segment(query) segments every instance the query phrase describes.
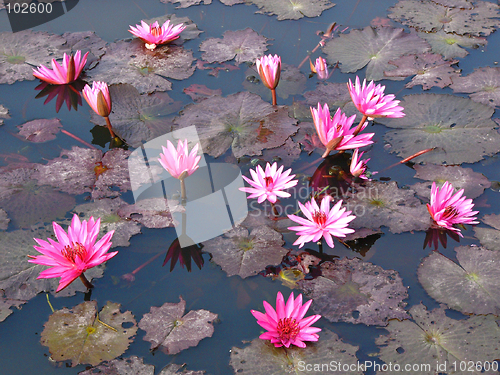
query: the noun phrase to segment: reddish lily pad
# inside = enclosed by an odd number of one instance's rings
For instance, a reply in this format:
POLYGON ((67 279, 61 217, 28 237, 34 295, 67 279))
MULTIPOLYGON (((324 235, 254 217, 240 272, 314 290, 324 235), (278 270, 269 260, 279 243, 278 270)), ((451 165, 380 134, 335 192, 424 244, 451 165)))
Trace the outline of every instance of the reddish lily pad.
POLYGON ((432 32, 442 30, 449 33, 456 33, 462 35, 466 34, 478 36, 483 35, 487 36, 497 28, 500 24, 498 17, 499 6, 490 2, 480 1, 475 2, 473 9, 448 8, 432 2, 423 2, 416 0, 401 0, 394 6, 389 9, 389 17, 399 22, 422 31, 432 32))
POLYGON ((408 317, 404 308, 407 304, 402 301, 408 297, 407 288, 403 285, 402 280, 398 273, 392 270, 385 270, 379 266, 361 260, 357 258, 351 259, 344 258, 333 262, 325 262, 321 264, 321 276, 312 280, 305 280, 298 282, 299 286, 308 296, 314 300, 312 307, 315 312, 333 322, 339 321, 370 325, 378 325, 385 326, 390 319, 404 319, 408 317))
POLYGON ((252 3, 258 6, 260 10, 257 13, 273 15, 277 15, 279 20, 291 19, 295 20, 304 17, 319 17, 323 11, 336 5, 327 0, 294 0, 293 2, 288 0, 276 0, 272 1, 264 0, 251 0, 252 3))
POLYGON ((478 48, 487 44, 486 38, 476 37, 465 35, 464 36, 445 32, 442 30, 434 33, 420 32, 418 34, 421 38, 426 40, 432 46, 432 52, 438 53, 443 55, 445 59, 449 59, 457 57, 465 57, 469 53, 463 48, 478 48))
POLYGON ((193 310, 184 315, 186 302, 180 297, 180 303, 166 303, 159 307, 151 307, 150 313, 145 314, 139 323, 139 328, 145 330, 146 334, 143 340, 151 342, 151 349, 159 348, 168 354, 176 354, 183 350, 193 346, 197 346, 202 339, 212 336, 214 329, 212 322, 217 319, 218 315, 205 310, 193 310))
POLYGON ((352 30, 347 34, 341 34, 339 38, 335 38, 327 42, 323 50, 327 55, 328 61, 333 64, 339 61, 341 65, 341 71, 345 73, 355 72, 367 65, 366 74, 366 79, 375 81, 387 78, 383 73, 395 69, 394 65, 388 63, 406 54, 417 54, 427 52, 430 48, 427 42, 420 38, 414 33, 409 34, 405 33, 403 29, 396 29, 388 27, 377 29, 368 26, 362 30, 352 30))
POLYGON ((4 119, 9 119, 10 117, 8 113, 8 109, 2 105, 0 105, 0 126, 3 125, 4 121, 4 119))
POLYGON ((422 150, 430 148, 437 148, 418 157, 412 160, 418 162, 424 161, 439 164, 460 164, 464 162, 473 163, 500 151, 500 135, 496 130, 497 124, 490 119, 494 110, 489 106, 475 102, 469 99, 450 95, 428 94, 418 94, 403 97, 400 105, 405 108, 405 117, 397 119, 381 118, 376 120, 387 126, 395 129, 386 133, 385 139, 391 146, 390 151, 395 152, 401 157, 406 158, 422 150))
POLYGON ((267 49, 267 38, 261 36, 256 32, 249 28, 245 28, 247 29, 234 31, 229 30, 223 33, 223 39, 210 38, 201 43, 200 50, 204 52, 201 58, 209 63, 229 61, 234 58, 236 63, 253 62, 264 54, 267 49))
POLYGON ((224 97, 211 97, 199 103, 189 105, 183 110, 182 115, 174 121, 181 128, 196 125, 202 149, 211 156, 218 157, 225 153, 231 146, 235 157, 239 158, 245 155, 261 155, 263 149, 268 149, 278 147, 285 143, 287 138, 297 132, 296 120, 289 118, 285 107, 277 107, 277 109, 254 94, 243 92, 224 97))
POLYGON ((459 77, 453 80, 453 84, 450 86, 454 92, 469 93, 471 99, 477 102, 489 105, 493 107, 500 106, 500 68, 484 67, 486 68, 479 68, 474 70, 474 72, 465 77, 459 77))
MULTIPOLYGON (((143 143, 162 135, 172 130, 172 119, 167 116, 178 111, 182 107, 182 103, 174 101, 167 93, 140 94, 138 90, 132 86, 127 84, 114 85, 109 88, 110 94, 113 99, 113 111, 109 117, 115 133, 133 147, 138 147, 143 143)), ((106 126, 105 119, 91 110, 91 121, 96 124, 102 126, 106 126)))
POLYGON ((124 353, 132 341, 132 337, 137 331, 136 321, 130 311, 120 313, 120 304, 109 302, 97 314, 97 301, 88 301, 80 304, 71 309, 64 308, 56 311, 50 316, 41 335, 41 342, 43 346, 48 346, 53 360, 58 361, 72 360, 72 367, 84 362, 95 366, 104 361, 113 359, 124 353), (124 329, 123 324, 132 325, 124 329))
POLYGON ((415 75, 412 80, 405 85, 406 88, 411 88, 417 85, 422 85, 423 90, 427 90, 435 86, 442 88, 446 87, 452 84, 455 78, 459 77, 460 69, 453 68, 451 65, 457 64, 459 60, 444 61, 440 54, 425 53, 427 54, 403 56, 394 61, 388 62, 398 68, 384 73, 386 76, 401 80, 410 76, 415 75))
POLYGON ((20 129, 19 134, 24 137, 28 141, 37 143, 46 142, 55 139, 57 134, 62 126, 60 120, 56 118, 52 119, 38 119, 30 121, 21 125, 16 126, 20 129))
POLYGON ((221 89, 217 89, 213 90, 204 85, 194 84, 193 84, 183 90, 185 94, 189 95, 194 102, 199 102, 209 97, 214 96, 220 96, 222 95, 222 91, 221 89))
POLYGON ((476 236, 479 240, 482 245, 488 249, 496 251, 500 251, 500 215, 493 214, 489 215, 485 215, 481 220, 486 224, 494 228, 474 227, 474 231, 476 236))
POLYGON ((183 212, 185 211, 184 207, 174 200, 169 199, 167 204, 166 200, 162 198, 151 198, 149 199, 144 199, 132 205, 128 205, 121 207, 118 211, 119 216, 135 222, 138 222, 149 228, 163 228, 175 226, 176 224, 171 214, 173 212, 183 212), (174 211, 170 211, 173 207, 174 211))

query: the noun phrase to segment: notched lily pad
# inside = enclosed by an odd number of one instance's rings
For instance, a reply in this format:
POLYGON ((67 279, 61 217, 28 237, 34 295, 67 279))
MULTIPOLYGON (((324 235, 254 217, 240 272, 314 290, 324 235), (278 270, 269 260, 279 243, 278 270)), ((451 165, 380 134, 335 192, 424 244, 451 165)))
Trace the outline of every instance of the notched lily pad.
POLYGON ((405 110, 406 116, 398 119, 380 118, 376 120, 391 128, 397 128, 386 133, 385 139, 391 146, 390 151, 395 152, 401 157, 406 158, 422 150, 430 148, 436 148, 436 150, 424 154, 414 159, 415 163, 424 161, 439 164, 450 164, 473 163, 500 151, 500 135, 494 128, 498 125, 490 119, 494 110, 489 106, 475 102, 469 99, 450 95, 428 94, 418 94, 404 97, 400 104, 405 110))
POLYGON ((10 117, 10 115, 8 113, 8 109, 2 105, 0 105, 0 126, 3 125, 4 121, 4 119, 9 119, 10 117))
POLYGON ((378 325, 385 326, 390 319, 404 319, 408 317, 404 308, 407 304, 402 301, 408 297, 407 288, 403 285, 402 280, 398 273, 393 270, 385 270, 379 266, 361 260, 357 258, 351 259, 344 258, 333 262, 325 262, 321 264, 321 276, 313 280, 304 280, 299 282, 299 286, 309 298, 314 300, 312 307, 315 312, 333 322, 339 321, 370 325, 378 325))
MULTIPOLYGON (((410 366, 419 365, 419 374, 436 374, 435 366, 436 362, 450 364, 461 361, 471 361, 484 363, 500 357, 500 348, 497 344, 500 339, 500 329, 495 321, 495 317, 491 315, 487 316, 474 316, 465 320, 454 320, 446 316, 444 307, 429 311, 422 304, 411 307, 410 311, 413 321, 408 320, 402 321, 392 320, 386 328, 389 334, 380 336, 376 339, 376 344, 380 346, 380 357, 384 362, 394 364, 399 364, 402 370, 406 364, 410 366), (428 365, 427 371, 422 365, 428 365)), ((388 371, 383 374, 401 374, 401 371, 388 371)))
POLYGON ((485 215, 481 220, 486 224, 494 228, 495 229, 480 227, 474 227, 474 231, 476 236, 479 240, 482 245, 488 249, 496 251, 500 251, 500 215, 493 214, 489 215, 485 215))
POLYGON ((421 38, 426 40, 431 46, 432 52, 442 54, 446 60, 447 59, 458 57, 464 58, 469 53, 463 48, 478 48, 487 44, 486 38, 476 37, 466 35, 462 36, 457 34, 447 33, 442 30, 434 33, 420 32, 418 34, 421 38))
POLYGON ((222 39, 212 38, 208 39, 201 43, 200 50, 203 51, 202 59, 210 63, 218 62, 220 63, 234 59, 239 64, 245 62, 253 62, 264 54, 267 49, 267 38, 261 36, 256 32, 249 28, 245 28, 247 29, 234 31, 229 30, 224 33, 222 39))
POLYGON ((19 134, 23 137, 28 141, 38 143, 49 141, 55 139, 57 134, 62 126, 60 120, 56 118, 52 119, 39 119, 33 120, 18 126, 19 130, 19 134))
POLYGON ((474 72, 465 77, 459 77, 453 80, 453 84, 450 86, 454 92, 469 93, 471 99, 477 102, 489 105, 493 107, 500 106, 500 68, 484 67, 486 68, 479 68, 474 70, 474 72))
POLYGON ((276 0, 272 1, 264 0, 251 0, 252 3, 258 6, 260 10, 257 13, 273 15, 277 15, 279 20, 291 19, 295 20, 304 17, 319 17, 323 11, 336 5, 327 0, 296 0, 292 1, 286 0, 276 0))
POLYGON ((180 297, 180 303, 166 303, 159 307, 151 307, 150 313, 145 314, 139 323, 139 328, 145 330, 146 334, 143 340, 151 342, 151 349, 155 349, 159 347, 164 352, 171 355, 176 354, 183 350, 193 346, 197 346, 202 339, 212 336, 214 329, 212 322, 219 316, 206 310, 193 310, 184 315, 186 302, 180 297))
POLYGON ((256 339, 252 340, 251 344, 241 349, 234 346, 231 350, 231 357, 230 364, 233 368, 235 374, 251 375, 270 374, 277 375, 294 373, 295 374, 314 374, 321 375, 325 374, 324 368, 321 368, 321 364, 329 364, 334 358, 337 363, 357 369, 348 373, 358 375, 364 374, 357 366, 358 361, 356 354, 358 347, 345 343, 334 332, 324 329, 319 334, 319 339, 317 342, 309 343, 306 348, 298 348, 293 345, 285 350, 283 347, 277 348, 267 340, 256 339))
POLYGON ((237 227, 221 236, 203 243, 204 245, 204 251, 210 253, 213 261, 219 265, 229 276, 238 275, 243 278, 255 275, 266 268, 266 266, 279 264, 284 256, 287 254, 288 250, 282 247, 285 242, 282 238, 281 234, 265 225, 254 228, 250 232, 248 228, 241 227, 237 227))
POLYGON ((135 335, 137 328, 136 322, 130 310, 124 313, 120 313, 120 304, 108 301, 101 311, 97 314, 97 301, 88 301, 80 304, 71 309, 64 308, 56 311, 50 316, 41 335, 41 342, 43 346, 48 346, 53 360, 58 361, 72 360, 72 367, 82 363, 96 365, 107 360, 111 360, 124 353, 132 341, 131 337, 135 335), (132 325, 128 328, 123 328, 124 324, 132 325))
POLYGON ((361 30, 352 30, 347 34, 342 34, 326 43, 323 52, 327 54, 328 61, 333 64, 339 61, 341 65, 341 71, 345 73, 355 72, 367 65, 366 74, 366 79, 375 81, 387 78, 383 73, 395 69, 394 65, 388 63, 406 54, 417 54, 427 52, 430 48, 429 44, 414 33, 405 33, 403 29, 396 29, 388 27, 377 29, 368 26, 361 30))
POLYGON ((17 300, 11 299, 4 297, 4 293, 1 289, 0 292, 0 322, 4 321, 9 315, 13 313, 12 308, 13 307, 15 307, 19 310, 21 305, 27 302, 28 301, 22 300, 17 300))
MULTIPOLYGON (((278 97, 285 99, 292 95, 302 94, 306 86, 307 79, 303 73, 296 67, 288 64, 283 63, 281 69, 280 80, 276 90, 278 97)), ((259 76, 255 68, 249 68, 245 73, 245 79, 243 82, 243 87, 250 92, 255 93, 271 102, 272 97, 271 91, 261 83, 259 76)))
POLYGON ((465 314, 491 314, 500 315, 500 286, 497 281, 500 277, 500 252, 474 246, 462 246, 455 249, 459 265, 436 251, 423 260, 418 269, 418 275, 419 281, 430 296, 439 302, 447 304, 449 308, 460 311, 465 314))
POLYGON ((189 105, 174 122, 181 128, 196 125, 202 149, 211 156, 217 157, 223 155, 231 146, 235 157, 239 158, 245 155, 262 155, 262 150, 278 147, 285 143, 287 138, 296 133, 298 129, 295 125, 297 120, 289 118, 285 107, 280 107, 276 109, 268 103, 263 101, 259 96, 246 92, 242 92, 224 97, 211 97, 199 103, 189 105))

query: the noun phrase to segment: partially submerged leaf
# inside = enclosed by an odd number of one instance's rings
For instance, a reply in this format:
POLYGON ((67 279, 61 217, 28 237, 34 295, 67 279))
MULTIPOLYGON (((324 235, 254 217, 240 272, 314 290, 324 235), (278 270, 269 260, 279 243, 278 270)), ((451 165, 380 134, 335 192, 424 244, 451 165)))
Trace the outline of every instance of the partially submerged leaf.
POLYGON ((479 240, 482 245, 488 249, 496 251, 500 251, 500 215, 492 214, 490 215, 485 215, 481 220, 486 224, 494 228, 495 229, 474 226, 474 231, 476 236, 479 240))
POLYGON ((185 94, 189 95, 194 102, 199 102, 209 97, 214 96, 222 96, 222 92, 221 88, 213 90, 204 85, 194 84, 193 84, 183 90, 185 94))
POLYGON ((28 301, 22 300, 17 300, 11 299, 4 297, 4 293, 1 289, 0 292, 0 322, 4 321, 9 315, 13 313, 12 309, 10 308, 15 307, 19 310, 21 305, 27 302, 28 301))
POLYGON ((150 313, 145 314, 139 323, 139 328, 145 330, 146 334, 143 340, 151 342, 151 349, 155 349, 159 347, 168 354, 176 354, 183 350, 193 346, 197 346, 202 339, 212 336, 214 329, 212 322, 219 316, 206 310, 191 310, 184 316, 186 302, 180 297, 180 303, 166 303, 159 307, 151 307, 150 313))
POLYGON ((132 357, 121 359, 114 359, 106 363, 92 368, 78 373, 78 375, 149 375, 154 375, 154 371, 155 367, 153 365, 143 364, 143 358, 139 358, 136 356, 130 356, 132 357))
POLYGON ((8 113, 8 109, 2 105, 0 105, 0 126, 3 125, 4 121, 4 119, 9 119, 10 117, 10 115, 8 113))
POLYGON ((366 66, 366 79, 375 81, 387 78, 383 73, 396 68, 388 63, 404 55, 424 53, 430 49, 429 44, 414 33, 409 34, 405 33, 403 29, 396 29, 388 27, 377 29, 368 26, 361 30, 352 30, 347 34, 340 34, 340 36, 327 42, 323 50, 327 55, 328 61, 333 64, 339 61, 341 65, 341 72, 346 73, 356 72, 366 66))
POLYGON ((474 72, 465 77, 459 77, 453 80, 453 84, 450 86, 454 92, 469 93, 471 99, 477 102, 489 105, 493 107, 500 106, 500 68, 485 67, 475 69, 474 72))
POLYGON ((385 270, 379 266, 361 260, 357 258, 351 259, 344 258, 330 262, 321 263, 321 276, 312 280, 304 280, 299 282, 299 286, 309 298, 314 300, 312 307, 315 313, 319 314, 333 322, 339 322, 362 323, 368 325, 386 325, 390 319, 407 319, 407 314, 404 308, 407 304, 402 301, 408 297, 407 288, 403 285, 402 280, 398 273, 393 270, 385 270))
POLYGON ((328 0, 296 0, 292 1, 288 0, 276 0, 272 1, 264 0, 251 0, 252 3, 258 6, 260 10, 257 13, 273 15, 277 15, 279 20, 291 19, 295 20, 304 17, 319 17, 323 11, 336 5, 328 0))
POLYGON ((356 369, 348 373, 355 375, 360 375, 364 372, 357 366, 358 360, 356 356, 357 347, 343 342, 336 333, 324 328, 319 334, 319 341, 312 343, 308 343, 307 348, 299 348, 292 345, 288 348, 281 347, 277 348, 267 340, 256 339, 252 340, 251 344, 241 349, 234 346, 231 350, 231 357, 230 364, 233 368, 235 374, 250 375, 259 375, 263 374, 284 375, 292 373, 296 374, 321 375, 325 374, 324 367, 321 367, 322 364, 329 364, 334 357, 336 363, 356 369))
POLYGON ((210 38, 202 42, 199 49, 204 52, 201 58, 209 63, 218 62, 220 63, 231 60, 234 58, 238 64, 245 62, 253 62, 264 54, 267 49, 267 38, 261 36, 256 32, 248 27, 247 29, 234 31, 229 30, 223 33, 223 39, 210 38))
POLYGON ((49 141, 55 139, 57 134, 62 126, 60 120, 56 118, 52 119, 38 119, 30 121, 21 125, 16 126, 20 129, 19 134, 24 137, 28 141, 38 143, 49 141))
POLYGON ((458 264, 437 252, 433 252, 423 260, 418 269, 418 275, 419 281, 430 296, 439 302, 447 304, 449 308, 460 311, 465 314, 491 314, 500 315, 500 286, 498 282, 500 275, 500 252, 474 246, 462 246, 455 248, 458 264))
POLYGON ((475 37, 466 35, 463 36, 451 33, 447 33, 441 30, 434 33, 420 32, 418 33, 419 37, 426 40, 431 46, 432 52, 442 54, 446 60, 457 57, 464 57, 469 54, 466 50, 460 47, 469 48, 478 48, 487 44, 486 38, 475 37))
POLYGON ((494 111, 489 106, 477 103, 469 99, 450 95, 428 94, 418 94, 404 97, 400 104, 405 110, 406 117, 396 119, 380 118, 376 120, 391 128, 397 128, 386 133, 385 139, 391 146, 390 151, 395 152, 401 157, 406 158, 422 150, 430 148, 436 148, 436 150, 417 157, 412 161, 417 162, 425 161, 434 163, 459 164, 464 162, 473 163, 500 151, 500 134, 494 129, 498 125, 490 119, 494 111))
POLYGON ((109 302, 97 314, 97 301, 88 301, 80 304, 71 309, 64 308, 56 311, 50 316, 41 335, 41 342, 43 346, 48 346, 53 360, 58 361, 72 360, 72 367, 82 363, 96 365, 104 361, 112 360, 125 352, 137 330, 136 322, 130 310, 124 313, 120 313, 120 304, 109 302), (133 324, 128 328, 124 328, 122 324, 133 324))

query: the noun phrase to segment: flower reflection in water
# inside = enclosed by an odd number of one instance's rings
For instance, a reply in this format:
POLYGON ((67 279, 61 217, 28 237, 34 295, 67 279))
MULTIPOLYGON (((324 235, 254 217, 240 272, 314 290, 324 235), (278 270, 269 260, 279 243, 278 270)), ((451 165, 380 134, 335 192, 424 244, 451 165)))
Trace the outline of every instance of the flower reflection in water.
POLYGON ((56 102, 56 112, 58 113, 64 103, 66 103, 68 109, 70 112, 72 107, 76 111, 78 110, 78 106, 82 106, 82 99, 81 92, 86 83, 80 79, 70 84, 58 85, 52 85, 42 81, 35 89, 40 91, 35 98, 38 99, 47 96, 44 105, 47 104, 57 97, 56 102))

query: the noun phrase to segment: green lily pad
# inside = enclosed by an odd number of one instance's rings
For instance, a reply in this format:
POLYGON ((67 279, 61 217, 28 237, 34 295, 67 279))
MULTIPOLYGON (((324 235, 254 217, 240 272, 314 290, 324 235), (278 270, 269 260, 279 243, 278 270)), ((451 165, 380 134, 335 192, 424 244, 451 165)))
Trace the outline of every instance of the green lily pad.
POLYGON ((432 52, 442 54, 446 60, 447 59, 458 57, 464 58, 469 53, 463 48, 478 48, 487 44, 487 42, 485 38, 463 35, 465 36, 445 32, 441 30, 434 33, 418 32, 418 36, 427 41, 431 46, 432 52))
POLYGON ((223 33, 223 39, 210 38, 201 43, 200 50, 203 51, 202 59, 209 63, 219 62, 220 63, 234 59, 239 64, 245 62, 250 62, 254 63, 256 59, 262 56, 267 49, 267 38, 259 34, 250 28, 245 28, 247 29, 234 31, 229 30, 223 33))
POLYGON ((88 301, 80 304, 71 309, 64 308, 56 311, 50 316, 41 335, 41 342, 43 346, 48 346, 53 360, 58 361, 64 361, 71 360, 73 367, 81 363, 96 365, 104 361, 112 360, 125 352, 132 341, 137 329, 136 321, 130 311, 120 313, 120 304, 108 301, 101 311, 97 314, 97 301, 88 301), (128 328, 123 327, 124 323, 133 324, 128 328))
POLYGON ((315 313, 319 314, 333 322, 340 321, 359 324, 386 326, 390 319, 404 319, 408 317, 404 308, 407 304, 402 301, 408 297, 407 288, 403 285, 402 280, 398 273, 392 270, 385 270, 379 266, 361 260, 357 258, 351 259, 344 258, 330 262, 321 263, 321 276, 312 280, 305 280, 298 282, 299 286, 309 298, 314 300, 312 307, 315 313))
POLYGON ((275 0, 271 1, 265 0, 249 0, 254 4, 258 6, 260 10, 255 13, 259 13, 273 15, 277 15, 279 20, 291 19, 295 20, 304 17, 319 17, 323 11, 336 5, 327 0, 295 0, 291 1, 287 0, 275 0))
POLYGON ((254 94, 244 92, 222 97, 211 97, 199 103, 188 105, 182 112, 181 116, 173 121, 181 128, 196 125, 198 134, 203 151, 214 157, 222 156, 231 146, 235 157, 239 158, 245 155, 262 155, 262 150, 278 147, 285 143, 286 139, 297 132, 296 121, 288 116, 286 107, 274 107, 254 94))
MULTIPOLYGON (((500 356, 500 348, 498 344, 500 337, 500 330, 493 315, 483 316, 474 316, 464 320, 454 320, 446 316, 444 307, 429 311, 421 304, 412 307, 410 311, 413 321, 408 320, 402 321, 392 320, 386 329, 390 334, 379 336, 376 340, 376 344, 380 346, 380 357, 384 362, 392 364, 392 370, 397 363, 403 370, 405 365, 420 365, 418 374, 434 374, 438 372, 435 366, 437 362, 441 364, 447 362, 449 374, 454 372, 450 369, 451 363, 463 361, 483 362, 487 361, 491 362, 500 356), (422 365, 428 366, 426 371, 422 365)), ((401 374, 401 371, 388 371, 383 374, 401 374)), ((479 372, 466 372, 470 374, 479 372)))
POLYGON ((474 246, 462 246, 455 248, 458 264, 437 252, 433 252, 423 260, 418 269, 418 277, 420 282, 429 295, 441 303, 447 304, 449 308, 460 311, 465 314, 491 314, 500 315, 500 286, 498 282, 500 275, 500 252, 474 246))
POLYGON ((28 141, 36 143, 46 142, 55 139, 57 134, 62 126, 60 120, 56 118, 52 119, 39 119, 33 120, 17 126, 19 130, 19 134, 23 137, 28 141))
POLYGON ((424 161, 439 164, 445 163, 450 164, 473 163, 500 151, 500 134, 494 129, 498 125, 490 119, 494 110, 489 106, 475 102, 469 99, 450 95, 428 94, 404 96, 400 104, 405 110, 405 117, 399 119, 379 118, 377 121, 391 128, 397 128, 386 133, 385 139, 391 146, 390 151, 395 152, 401 157, 406 158, 422 150, 436 147, 434 151, 426 153, 414 159, 414 163, 424 161))
POLYGON ((204 251, 210 253, 214 262, 219 265, 229 276, 238 275, 243 278, 255 275, 266 268, 266 266, 279 264, 284 256, 288 253, 288 250, 282 247, 285 242, 282 238, 281 234, 265 225, 254 228, 250 232, 247 228, 241 227, 237 227, 225 233, 223 236, 204 242, 204 251))
POLYGON ((206 310, 193 310, 184 315, 186 302, 180 297, 180 303, 166 303, 159 307, 151 307, 150 313, 145 314, 139 323, 139 328, 147 332, 143 340, 151 342, 151 349, 159 348, 167 354, 176 354, 183 350, 193 346, 197 346, 202 339, 212 336, 214 329, 212 322, 219 316, 206 310))
POLYGON ((466 9, 448 8, 432 2, 423 2, 416 0, 401 0, 394 6, 390 8, 388 17, 408 26, 413 27, 419 30, 430 32, 442 30, 449 33, 456 33, 462 35, 466 34, 478 36, 483 35, 487 36, 500 26, 499 15, 499 6, 491 2, 479 1, 475 2, 473 9, 466 9))
POLYGON ((475 234, 478 239, 483 246, 491 250, 500 251, 500 215, 493 214, 489 215, 485 215, 481 220, 486 224, 494 228, 495 229, 489 228, 479 227, 475 226, 474 229, 475 234))
POLYGON ((486 68, 479 68, 474 70, 474 72, 465 77, 459 77, 453 80, 453 84, 450 86, 454 92, 469 93, 471 99, 477 102, 489 105, 493 107, 500 106, 500 68, 484 67, 486 68))
POLYGON ((0 105, 0 126, 3 125, 4 121, 4 119, 9 119, 10 117, 10 115, 8 113, 8 109, 2 105, 0 105))
POLYGON ((350 73, 355 72, 367 66, 366 73, 366 79, 375 81, 387 78, 383 73, 397 68, 393 65, 388 63, 406 54, 417 54, 427 52, 430 48, 427 42, 420 38, 414 33, 405 33, 403 29, 396 29, 388 27, 377 29, 368 26, 361 30, 352 30, 347 34, 342 34, 326 43, 323 52, 327 54, 327 59, 329 63, 334 64, 338 61, 341 65, 341 71, 344 73, 350 73))
POLYGON ((360 375, 364 372, 357 367, 358 360, 356 356, 357 347, 343 342, 334 332, 324 329, 319 334, 319 341, 312 343, 308 343, 307 348, 299 348, 292 346, 286 350, 282 347, 277 348, 267 340, 253 339, 250 345, 242 349, 235 347, 231 348, 231 357, 230 364, 233 368, 235 374, 250 375, 256 375, 267 374, 271 375, 302 374, 306 374, 310 375, 314 374, 323 375, 330 369, 329 365, 333 360, 338 364, 349 366, 355 370, 349 372, 349 374, 360 375))

